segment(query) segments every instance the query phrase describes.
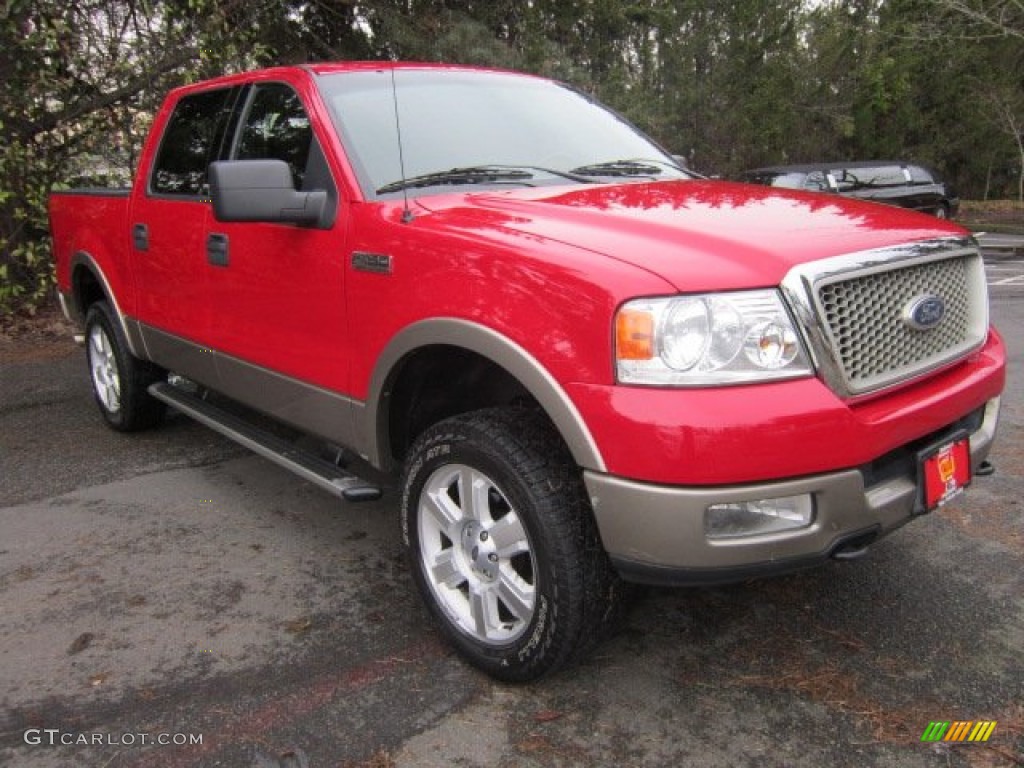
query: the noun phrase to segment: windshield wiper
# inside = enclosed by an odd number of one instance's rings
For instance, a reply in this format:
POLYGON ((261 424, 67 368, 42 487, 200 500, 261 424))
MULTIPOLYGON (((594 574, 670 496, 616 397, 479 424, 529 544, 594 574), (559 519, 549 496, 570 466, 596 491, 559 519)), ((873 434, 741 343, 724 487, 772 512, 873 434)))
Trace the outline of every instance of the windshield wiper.
POLYGON ((428 173, 389 183, 377 189, 377 195, 408 189, 450 184, 471 184, 501 181, 512 181, 532 179, 534 174, 517 167, 507 167, 496 165, 481 165, 483 166, 459 167, 444 171, 428 173))
POLYGON ((572 169, 570 173, 586 176, 658 176, 663 172, 657 165, 653 165, 654 160, 615 160, 606 162, 586 165, 572 169))
POLYGON ((470 184, 509 181, 521 181, 534 178, 534 171, 571 180, 581 183, 595 184, 594 178, 571 171, 563 171, 540 166, 505 164, 490 164, 481 166, 459 167, 444 171, 429 173, 389 183, 376 190, 378 195, 407 189, 449 184, 470 184))

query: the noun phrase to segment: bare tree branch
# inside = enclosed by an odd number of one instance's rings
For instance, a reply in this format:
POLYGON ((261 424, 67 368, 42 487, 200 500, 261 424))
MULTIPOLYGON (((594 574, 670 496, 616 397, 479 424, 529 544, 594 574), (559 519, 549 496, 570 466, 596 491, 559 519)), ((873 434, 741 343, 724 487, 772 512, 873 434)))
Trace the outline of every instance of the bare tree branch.
POLYGON ((994 36, 1009 36, 1024 40, 1024 4, 1019 0, 982 0, 974 2, 967 0, 938 0, 938 5, 989 31, 994 36))
POLYGON ((188 47, 168 56, 111 91, 98 92, 93 89, 91 95, 66 105, 63 109, 46 113, 42 118, 25 126, 25 133, 32 137, 45 133, 73 122, 86 115, 121 103, 137 94, 155 79, 182 67, 198 57, 197 49, 188 47))

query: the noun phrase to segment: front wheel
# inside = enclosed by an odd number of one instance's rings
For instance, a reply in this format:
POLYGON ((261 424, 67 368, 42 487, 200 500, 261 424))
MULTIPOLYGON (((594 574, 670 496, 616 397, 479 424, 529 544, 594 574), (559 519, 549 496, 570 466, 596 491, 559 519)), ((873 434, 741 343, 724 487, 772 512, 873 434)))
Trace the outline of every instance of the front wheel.
POLYGON ((489 409, 450 418, 428 429, 413 445, 406 464, 401 508, 403 533, 416 586, 447 637, 465 659, 491 676, 507 681, 528 681, 554 671, 582 654, 598 639, 618 595, 618 581, 600 544, 579 471, 553 429, 539 414, 527 410, 489 409))

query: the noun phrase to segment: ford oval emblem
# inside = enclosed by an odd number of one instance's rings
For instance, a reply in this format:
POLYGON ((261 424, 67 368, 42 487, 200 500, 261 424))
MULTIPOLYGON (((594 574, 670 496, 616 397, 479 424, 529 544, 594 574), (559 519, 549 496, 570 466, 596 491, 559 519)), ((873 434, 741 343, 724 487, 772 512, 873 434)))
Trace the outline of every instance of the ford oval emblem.
POLYGON ((945 299, 935 295, 923 295, 914 298, 904 307, 902 318, 905 323, 915 330, 922 331, 930 330, 938 326, 944 318, 946 313, 945 299))

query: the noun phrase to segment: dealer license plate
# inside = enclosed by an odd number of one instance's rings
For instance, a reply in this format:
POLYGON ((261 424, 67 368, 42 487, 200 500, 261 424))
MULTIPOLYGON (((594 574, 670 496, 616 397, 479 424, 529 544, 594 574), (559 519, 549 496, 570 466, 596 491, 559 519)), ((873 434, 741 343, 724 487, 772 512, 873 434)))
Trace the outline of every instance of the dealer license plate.
POLYGON ((963 435, 921 453, 919 457, 919 463, 923 489, 923 504, 925 512, 929 512, 945 504, 960 494, 971 483, 971 472, 969 438, 963 435))

